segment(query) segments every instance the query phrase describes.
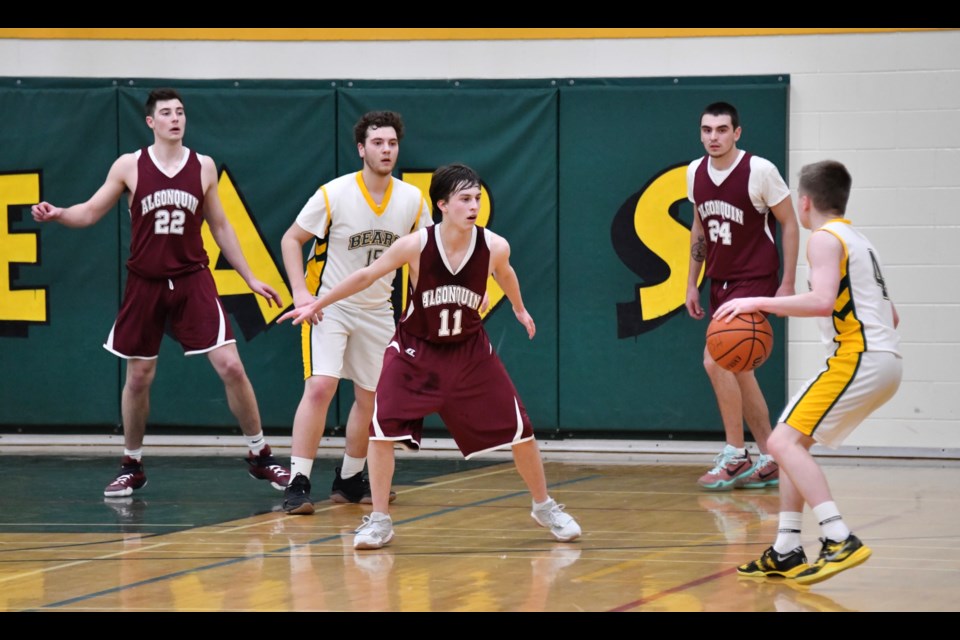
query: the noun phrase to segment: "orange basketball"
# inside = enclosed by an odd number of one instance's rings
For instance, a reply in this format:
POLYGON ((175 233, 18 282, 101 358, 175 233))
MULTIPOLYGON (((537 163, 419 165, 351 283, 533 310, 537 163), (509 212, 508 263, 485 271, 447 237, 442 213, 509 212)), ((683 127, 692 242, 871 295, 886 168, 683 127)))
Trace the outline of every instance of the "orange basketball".
POLYGON ((716 363, 725 369, 735 372, 750 371, 762 365, 771 353, 773 345, 773 334, 771 325, 763 314, 756 312, 738 315, 728 322, 724 319, 711 321, 708 327, 706 337, 707 350, 716 363))

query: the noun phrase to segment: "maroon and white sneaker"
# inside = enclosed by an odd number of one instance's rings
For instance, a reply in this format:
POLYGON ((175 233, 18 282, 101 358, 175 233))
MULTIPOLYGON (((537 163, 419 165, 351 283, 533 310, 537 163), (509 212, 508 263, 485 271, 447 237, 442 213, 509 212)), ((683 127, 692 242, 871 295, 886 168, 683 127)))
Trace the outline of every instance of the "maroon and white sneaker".
POLYGON ((268 480, 273 488, 283 491, 287 486, 290 480, 290 471, 278 463, 273 456, 269 445, 265 445, 258 456, 249 451, 246 461, 249 466, 248 472, 253 479, 268 480))
POLYGON ((147 480, 142 461, 138 461, 128 456, 124 456, 120 469, 115 478, 104 490, 104 497, 115 497, 130 496, 133 492, 146 486, 147 480))

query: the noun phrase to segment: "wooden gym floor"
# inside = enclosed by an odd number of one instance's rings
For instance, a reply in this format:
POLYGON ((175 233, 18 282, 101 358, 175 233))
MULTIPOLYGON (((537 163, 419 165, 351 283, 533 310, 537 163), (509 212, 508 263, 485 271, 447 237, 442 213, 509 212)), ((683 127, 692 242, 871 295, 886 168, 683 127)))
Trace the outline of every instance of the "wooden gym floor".
MULTIPOLYGON (((849 525, 874 551, 867 563, 807 589, 791 587, 789 581, 738 579, 734 567, 758 556, 773 541, 778 523, 776 489, 711 493, 698 489, 695 479, 711 465, 709 455, 695 462, 661 459, 625 464, 590 461, 546 461, 551 493, 581 524, 585 535, 573 544, 558 543, 530 518, 530 499, 511 463, 503 458, 478 463, 455 459, 398 458, 395 488, 399 495, 391 510, 397 535, 388 548, 354 553, 351 534, 370 507, 325 501, 336 459, 318 459, 313 474, 317 514, 291 517, 280 511, 283 494, 247 476, 241 453, 234 457, 146 457, 149 484, 133 498, 108 500, 100 493, 119 463, 115 457, 4 455, 4 478, 0 501, 0 611, 415 611, 674 612, 723 611, 960 611, 960 460, 822 459, 836 499, 849 525)), ((818 530, 808 510, 804 525, 803 544, 811 561, 819 554, 818 530)))

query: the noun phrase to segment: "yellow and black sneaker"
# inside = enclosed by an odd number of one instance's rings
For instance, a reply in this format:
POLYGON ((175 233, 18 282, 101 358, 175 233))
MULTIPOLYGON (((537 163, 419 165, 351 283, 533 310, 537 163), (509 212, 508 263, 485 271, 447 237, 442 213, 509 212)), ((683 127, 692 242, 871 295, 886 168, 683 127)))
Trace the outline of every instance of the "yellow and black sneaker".
POLYGON ((785 554, 777 553, 771 545, 762 555, 759 559, 740 566, 737 570, 739 576, 757 577, 780 576, 786 578, 792 578, 805 571, 810 569, 802 547, 798 547, 785 554))
POLYGON ((856 566, 867 560, 873 552, 851 533, 845 541, 837 542, 821 537, 822 547, 818 560, 804 571, 795 576, 796 582, 807 585, 816 583, 831 577, 837 573, 856 566))

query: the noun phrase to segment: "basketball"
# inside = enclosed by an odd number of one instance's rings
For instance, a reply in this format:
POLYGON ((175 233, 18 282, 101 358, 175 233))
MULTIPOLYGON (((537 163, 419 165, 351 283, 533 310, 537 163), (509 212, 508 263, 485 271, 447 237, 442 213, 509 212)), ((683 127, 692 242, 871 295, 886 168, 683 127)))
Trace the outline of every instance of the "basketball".
POLYGON ((772 326, 763 314, 756 312, 735 316, 729 323, 724 319, 711 321, 708 327, 706 337, 707 350, 716 363, 725 369, 735 372, 743 372, 752 370, 762 365, 770 355, 773 345, 773 337, 772 326))

